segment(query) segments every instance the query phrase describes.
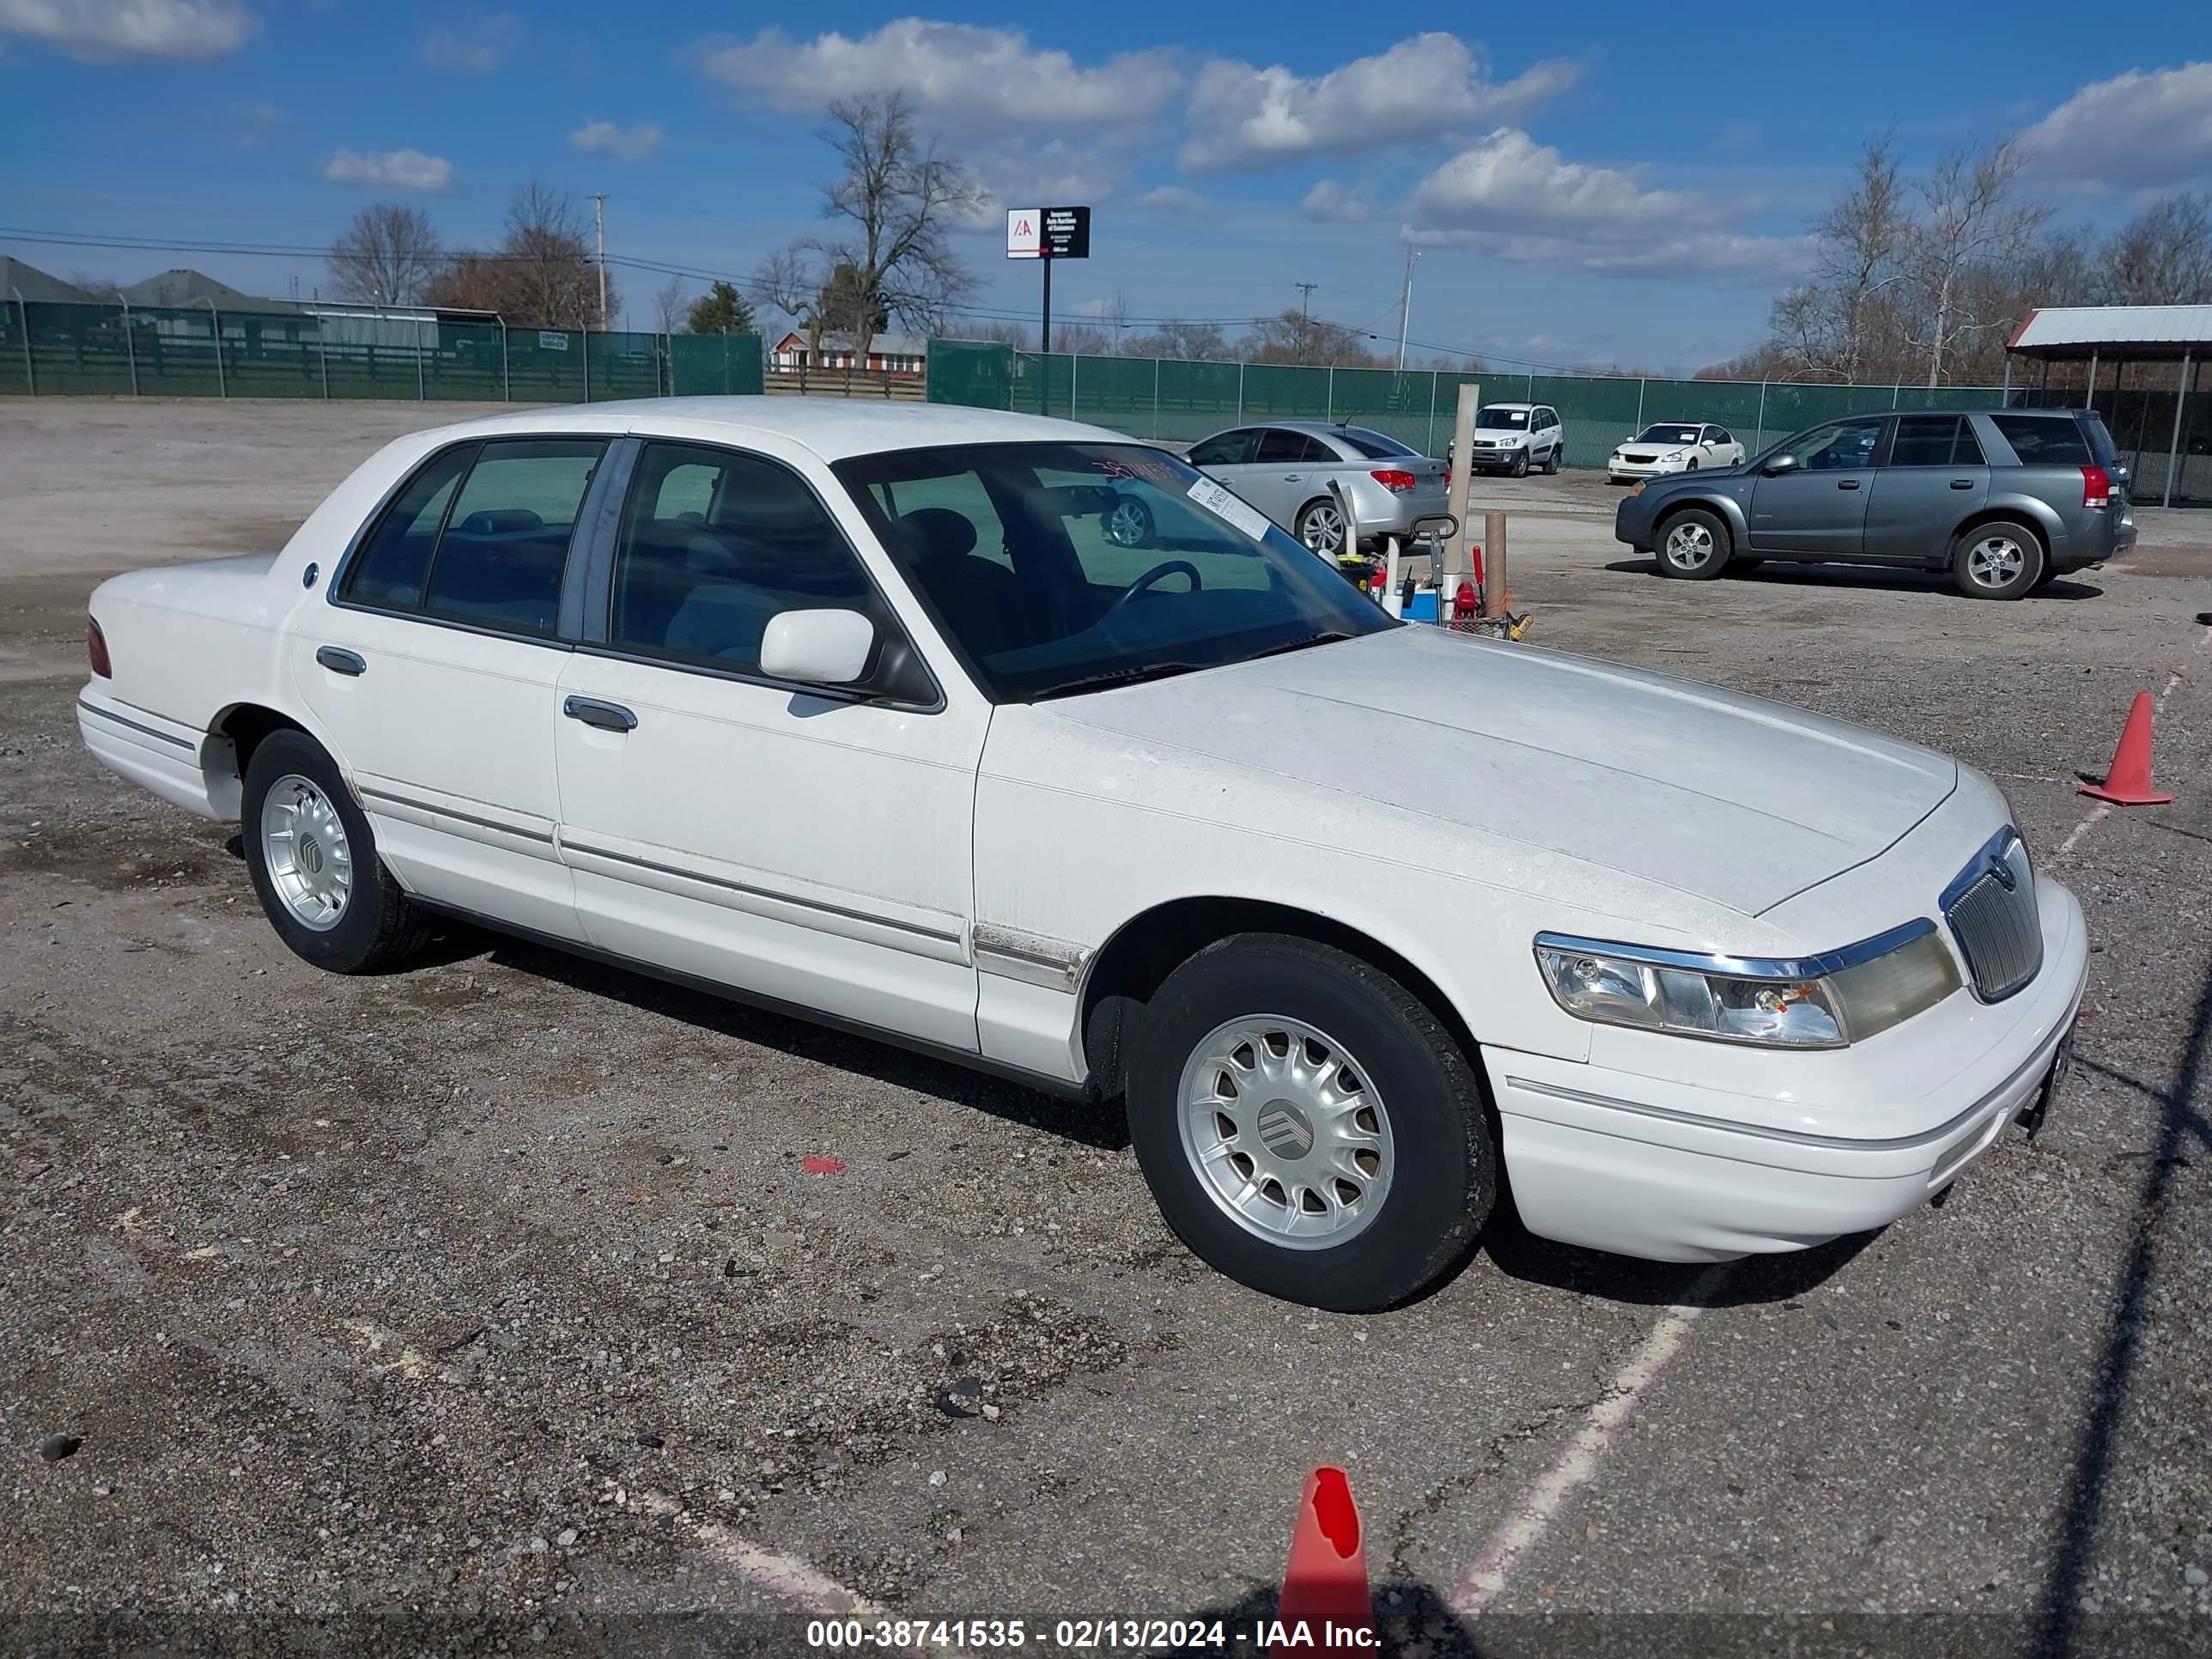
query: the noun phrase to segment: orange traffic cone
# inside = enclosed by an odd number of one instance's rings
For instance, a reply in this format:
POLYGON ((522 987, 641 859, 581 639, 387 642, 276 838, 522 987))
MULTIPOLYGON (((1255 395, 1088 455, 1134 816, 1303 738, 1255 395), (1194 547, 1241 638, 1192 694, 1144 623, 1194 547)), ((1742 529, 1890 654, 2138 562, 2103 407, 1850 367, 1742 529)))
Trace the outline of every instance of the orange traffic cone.
POLYGON ((2152 732, 2153 700, 2148 692, 2137 692, 2133 701, 2108 772, 2098 784, 2082 783, 2080 793, 2122 805, 2165 804, 2173 799, 2170 794, 2156 793, 2152 788, 2152 732))
POLYGON ((1328 1640, 1321 1626, 1372 1632, 1374 1621, 1360 1520, 1343 1469, 1326 1465, 1316 1468, 1307 1480, 1291 1541, 1271 1651, 1275 1659, 1355 1643, 1328 1640))

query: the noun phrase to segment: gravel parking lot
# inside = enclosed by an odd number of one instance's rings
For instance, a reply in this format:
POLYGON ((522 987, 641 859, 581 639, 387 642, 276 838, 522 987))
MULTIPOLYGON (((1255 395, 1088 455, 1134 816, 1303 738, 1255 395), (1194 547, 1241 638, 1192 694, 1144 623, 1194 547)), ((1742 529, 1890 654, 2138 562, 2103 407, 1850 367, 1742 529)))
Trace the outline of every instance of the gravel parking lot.
POLYGON ((1221 1617, 1232 1639, 1271 1613, 1300 1483, 1319 1461, 1349 1469, 1391 1651, 1437 1656, 1700 1652, 2201 1653, 2212 1647, 2212 515, 2149 515, 2137 554, 2009 605, 1966 601, 1938 578, 1771 565, 1747 579, 1669 584, 1609 538, 1612 489, 1589 476, 1485 483, 1483 499, 1514 508, 1512 584, 1537 647, 1583 651, 1777 697, 1950 750, 1999 777, 2039 860, 2081 894, 2097 945, 2072 1084, 2039 1140, 2012 1134, 1936 1208, 1809 1254, 1703 1269, 1644 1265, 1541 1243, 1501 1223, 1463 1274, 1414 1307, 1361 1319, 1267 1302, 1202 1269, 1158 1221, 1115 1109, 1073 1107, 957 1069, 527 947, 456 932, 422 968, 359 981, 322 976, 283 951, 258 913, 228 830, 195 820, 106 774, 79 747, 71 712, 88 588, 122 568, 271 548, 374 445, 462 407, 0 402, 0 1648, 203 1650, 804 1652, 806 1619, 857 1607, 929 1619, 1057 1620, 1221 1617), (2173 805, 2112 811, 2081 797, 2137 690, 2157 697, 2157 774, 2173 805))

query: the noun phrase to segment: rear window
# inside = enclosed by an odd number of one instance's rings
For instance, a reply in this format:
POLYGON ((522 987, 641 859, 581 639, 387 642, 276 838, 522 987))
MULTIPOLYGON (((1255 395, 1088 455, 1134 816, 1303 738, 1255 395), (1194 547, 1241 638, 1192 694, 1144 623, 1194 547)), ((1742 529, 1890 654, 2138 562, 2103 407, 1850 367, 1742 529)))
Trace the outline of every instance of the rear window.
POLYGON ((2081 424, 2086 428, 2091 446, 2096 455, 2098 464, 2108 469, 2118 466, 2119 458, 2115 442, 2100 416, 2093 410, 2084 410, 2080 416, 2081 424))
POLYGON ((1380 459, 1414 456, 1419 453, 1385 434, 1365 428, 1345 428, 1334 434, 1339 441, 1350 446, 1368 459, 1380 459))
POLYGON ((2040 416, 2015 413, 1999 413, 1990 417, 2023 465, 2084 465, 2097 462, 2073 415, 2040 416))

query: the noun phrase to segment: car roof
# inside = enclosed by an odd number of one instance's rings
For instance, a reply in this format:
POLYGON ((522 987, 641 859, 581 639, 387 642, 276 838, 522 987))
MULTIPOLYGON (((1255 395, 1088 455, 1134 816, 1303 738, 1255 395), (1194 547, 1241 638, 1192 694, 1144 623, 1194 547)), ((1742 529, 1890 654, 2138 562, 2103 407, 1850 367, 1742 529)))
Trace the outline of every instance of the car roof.
POLYGON ((1316 435, 1334 435, 1349 429, 1346 422, 1306 419, 1262 419, 1247 422, 1243 425, 1224 430, 1245 430, 1262 428, 1295 431, 1316 435))
POLYGON ((755 395, 660 398, 537 408, 462 422, 444 429, 447 436, 459 438, 548 432, 736 440, 747 434, 769 434, 809 449, 824 461, 902 449, 989 442, 1136 442, 1123 434, 1088 424, 1038 416, 948 404, 904 404, 873 400, 755 395))
POLYGON ((1538 407, 1549 407, 1525 402, 1486 403, 1480 407, 1486 410, 1531 410, 1538 407))

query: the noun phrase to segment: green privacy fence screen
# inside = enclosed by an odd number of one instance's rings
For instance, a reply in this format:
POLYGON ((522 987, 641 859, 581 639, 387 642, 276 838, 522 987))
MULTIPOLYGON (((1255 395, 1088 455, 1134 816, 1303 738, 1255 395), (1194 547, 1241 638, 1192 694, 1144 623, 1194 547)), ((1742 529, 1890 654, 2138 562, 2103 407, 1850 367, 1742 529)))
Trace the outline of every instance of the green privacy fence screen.
POLYGON ((492 321, 131 307, 76 303, 28 303, 0 298, 0 394, 447 400, 568 403, 701 393, 760 392, 763 388, 759 336, 676 336, 644 332, 524 329, 492 321))
POLYGON ((1721 424, 1753 449, 1832 416, 1896 409, 2002 407, 2009 394, 1999 388, 1924 388, 1509 374, 1454 374, 1038 354, 985 343, 932 340, 929 349, 930 401, 1046 412, 1165 441, 1191 442, 1227 426, 1268 419, 1329 419, 1378 429, 1425 453, 1438 454, 1450 438, 1461 382, 1479 384, 1485 401, 1540 403, 1557 409, 1567 428, 1566 465, 1601 468, 1613 447, 1653 421, 1692 421, 1721 424))

